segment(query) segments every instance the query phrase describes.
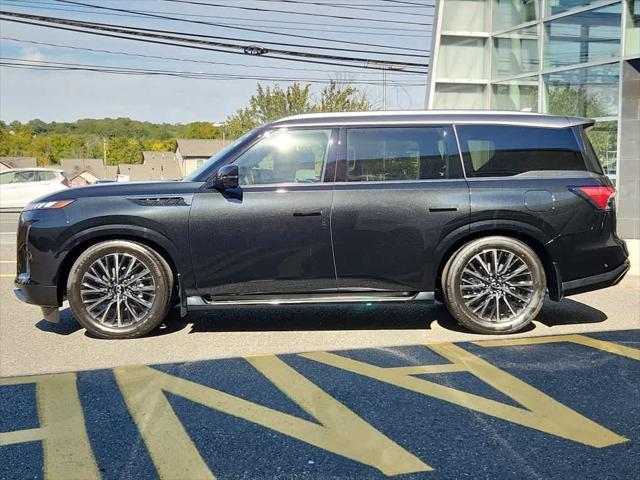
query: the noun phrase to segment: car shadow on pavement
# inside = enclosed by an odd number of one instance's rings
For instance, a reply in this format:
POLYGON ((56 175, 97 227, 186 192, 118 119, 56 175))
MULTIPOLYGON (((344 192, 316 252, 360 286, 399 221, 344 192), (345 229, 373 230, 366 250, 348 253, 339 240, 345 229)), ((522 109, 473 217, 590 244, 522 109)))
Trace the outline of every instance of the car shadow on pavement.
MULTIPOLYGON (((195 312, 182 319, 176 313, 171 323, 193 324, 190 333, 219 332, 310 330, 385 330, 430 329, 435 322, 441 327, 448 330, 469 333, 449 313, 443 304, 437 302, 433 304, 402 304, 388 303, 367 305, 363 304, 355 305, 286 306, 254 308, 225 308, 204 312, 195 312)), ((543 308, 535 320, 547 326, 598 323, 604 322, 608 317, 603 311, 570 299, 564 299, 560 302, 554 302, 546 299, 543 308)), ((527 332, 535 329, 535 325, 531 324, 520 332, 527 332)), ((182 329, 176 326, 168 330, 182 329)))
POLYGON ((83 328, 76 320, 72 313, 70 308, 64 308, 60 310, 60 319, 58 323, 49 322, 44 319, 35 324, 36 328, 44 332, 53 333, 64 336, 69 335, 83 328))
MULTIPOLYGON (((161 326, 150 333, 147 337, 160 336, 180 331, 192 324, 189 333, 225 332, 294 331, 365 330, 387 330, 430 329, 434 323, 447 330, 459 332, 469 332, 464 327, 460 326, 441 303, 430 304, 373 303, 369 304, 250 307, 222 307, 209 311, 193 312, 181 319, 177 309, 173 309, 161 326)), ((560 302, 553 302, 546 298, 544 306, 535 320, 546 326, 598 323, 603 322, 608 318, 604 312, 579 302, 569 299, 564 299, 560 302)), ((56 324, 42 320, 35 325, 42 331, 65 336, 74 333, 82 328, 75 319, 70 309, 66 308, 60 311, 60 322, 56 324)), ((531 324, 522 332, 527 332, 535 329, 535 325, 531 324)), ((89 337, 94 338, 91 334, 84 333, 89 337)))

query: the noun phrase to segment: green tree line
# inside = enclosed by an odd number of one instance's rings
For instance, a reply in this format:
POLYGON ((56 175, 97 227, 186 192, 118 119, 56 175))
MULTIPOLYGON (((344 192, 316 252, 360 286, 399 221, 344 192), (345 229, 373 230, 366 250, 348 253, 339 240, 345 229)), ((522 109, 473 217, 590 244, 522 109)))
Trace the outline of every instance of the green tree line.
POLYGON ((134 120, 127 118, 83 119, 73 122, 47 122, 37 119, 24 123, 18 122, 5 123, 0 121, 0 156, 24 156, 35 157, 40 166, 58 164, 61 158, 101 158, 106 155, 107 164, 138 163, 142 162, 142 151, 174 151, 177 138, 218 139, 224 135, 229 139, 237 138, 255 127, 288 115, 315 112, 366 110, 371 108, 365 94, 354 87, 332 81, 314 98, 309 85, 293 84, 284 89, 280 86, 266 87, 258 84, 256 92, 249 100, 248 105, 227 118, 223 126, 215 126, 211 123, 202 121, 185 124, 152 123, 134 120))

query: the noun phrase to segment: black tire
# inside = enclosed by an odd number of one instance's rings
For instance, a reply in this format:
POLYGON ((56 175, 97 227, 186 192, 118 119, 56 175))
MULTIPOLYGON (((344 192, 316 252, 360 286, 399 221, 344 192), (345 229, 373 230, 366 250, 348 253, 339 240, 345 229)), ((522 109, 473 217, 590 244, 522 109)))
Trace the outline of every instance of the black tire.
POLYGON ((512 333, 521 330, 534 319, 542 307, 546 290, 546 279, 543 265, 536 253, 526 244, 516 239, 502 236, 491 236, 470 241, 452 255, 443 271, 442 280, 442 290, 445 303, 452 316, 463 326, 476 333, 501 334, 512 333), (506 271, 508 262, 513 270, 506 271), (486 277, 481 281, 480 276, 486 277))
POLYGON ((165 318, 171 305, 174 284, 173 275, 167 262, 156 252, 144 245, 132 241, 110 240, 93 245, 83 252, 72 266, 67 283, 67 296, 71 309, 79 323, 92 334, 100 338, 111 339, 137 338, 148 333, 158 326, 165 318), (107 277, 106 270, 115 276, 118 269, 121 275, 125 274, 126 264, 135 259, 133 272, 129 278, 125 277, 120 288, 116 285, 110 286, 111 280, 107 277), (145 273, 138 286, 134 280, 132 285, 125 285, 141 273, 145 273), (109 259, 122 262, 121 269, 114 268, 109 259), (97 262, 106 263, 107 269, 102 271, 97 262), (140 293, 128 290, 137 287, 145 290, 140 293), (94 300, 105 299, 94 308, 94 300), (118 324, 121 317, 125 317, 128 321, 118 324), (95 272, 102 272, 101 278, 96 278, 95 272), (115 303, 112 297, 123 300, 115 303), (113 307, 117 305, 117 316, 113 307), (100 293, 94 290, 100 286, 100 293), (104 321, 101 317, 106 310, 104 321), (86 285, 89 280, 92 285, 86 285), (89 286, 93 291, 87 290, 89 286))

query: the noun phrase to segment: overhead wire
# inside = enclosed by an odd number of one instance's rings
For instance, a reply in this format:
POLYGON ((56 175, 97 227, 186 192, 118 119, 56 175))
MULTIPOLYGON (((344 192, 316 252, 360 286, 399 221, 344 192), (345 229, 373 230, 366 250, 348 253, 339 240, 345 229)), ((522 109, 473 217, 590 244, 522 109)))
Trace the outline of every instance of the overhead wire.
MULTIPOLYGON (((361 42, 334 40, 320 37, 294 34, 287 34, 266 30, 243 27, 239 27, 227 26, 212 22, 197 20, 184 19, 170 16, 150 13, 144 13, 134 10, 110 7, 85 3, 72 0, 55 0, 56 2, 87 7, 102 10, 113 11, 136 14, 145 17, 156 18, 165 20, 204 25, 252 32, 253 33, 263 33, 281 36, 288 36, 294 38, 301 38, 309 40, 317 40, 336 43, 391 49, 396 49, 400 47, 392 47, 385 45, 361 42)), ((344 51, 358 53, 372 53, 384 55, 391 55, 407 57, 428 57, 423 49, 407 48, 403 48, 402 51, 412 51, 421 52, 421 55, 416 54, 392 52, 383 52, 377 51, 326 46, 310 46, 302 44, 288 43, 262 39, 261 43, 274 45, 327 50, 344 51)), ((216 35, 215 38, 233 41, 255 41, 236 37, 228 37, 216 35)))
POLYGON ((81 21, 57 17, 53 17, 25 14, 0 10, 0 18, 9 21, 47 27, 55 27, 72 31, 94 34, 98 33, 106 36, 115 36, 112 34, 120 34, 120 38, 135 38, 146 37, 155 39, 168 40, 172 42, 178 42, 219 47, 219 51, 227 53, 245 54, 255 52, 260 56, 267 58, 278 58, 283 59, 293 57, 300 60, 317 59, 325 61, 356 63, 360 67, 387 70, 393 67, 398 68, 424 68, 428 67, 428 63, 405 62, 376 58, 350 57, 292 50, 272 49, 263 49, 250 43, 246 45, 228 43, 202 39, 218 37, 193 33, 125 26, 121 27, 111 24, 81 21), (104 35, 106 32, 111 32, 112 35, 104 35))

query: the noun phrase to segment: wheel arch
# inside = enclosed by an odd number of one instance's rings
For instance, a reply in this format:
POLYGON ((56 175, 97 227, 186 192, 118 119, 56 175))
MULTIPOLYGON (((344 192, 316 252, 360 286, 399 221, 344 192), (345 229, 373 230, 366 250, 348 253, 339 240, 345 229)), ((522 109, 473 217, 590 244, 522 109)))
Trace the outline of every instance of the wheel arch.
POLYGON ((447 262, 458 249, 470 241, 480 238, 498 235, 517 239, 529 246, 541 260, 547 281, 550 298, 557 301, 562 298, 561 279, 555 264, 554 259, 545 245, 553 239, 539 229, 529 224, 511 221, 503 223, 492 221, 471 225, 462 230, 457 230, 453 232, 441 243, 442 247, 438 257, 435 283, 437 295, 442 293, 442 273, 447 262))
POLYGON ((58 299, 61 304, 66 292, 66 287, 71 268, 82 252, 94 245, 105 241, 114 240, 132 241, 145 246, 153 250, 167 262, 174 276, 174 284, 177 284, 177 276, 180 272, 178 263, 176 261, 177 255, 174 248, 167 238, 160 234, 146 229, 136 229, 129 226, 110 226, 106 228, 94 229, 84 232, 82 236, 75 239, 74 243, 65 247, 68 251, 60 265, 57 273, 58 299))

